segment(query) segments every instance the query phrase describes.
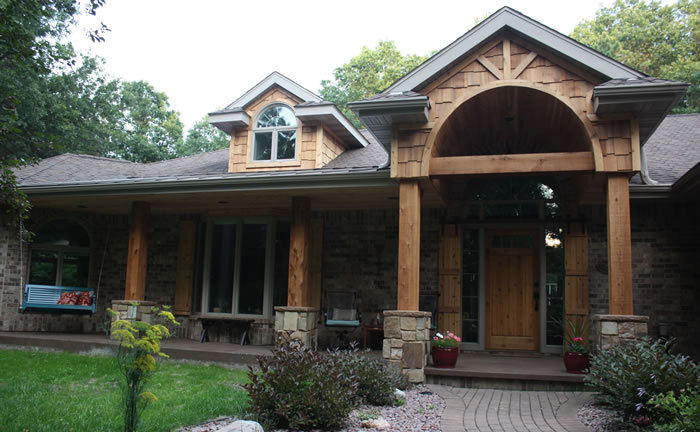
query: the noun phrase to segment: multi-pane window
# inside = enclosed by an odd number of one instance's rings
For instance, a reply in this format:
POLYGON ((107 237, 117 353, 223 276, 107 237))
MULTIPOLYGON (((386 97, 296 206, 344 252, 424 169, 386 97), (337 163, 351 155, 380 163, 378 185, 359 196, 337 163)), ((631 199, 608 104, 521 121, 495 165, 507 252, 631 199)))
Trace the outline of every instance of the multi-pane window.
POLYGON ((252 158, 253 161, 287 161, 296 159, 297 123, 296 117, 294 113, 289 107, 282 105, 274 105, 265 109, 258 117, 254 126, 254 134, 252 158))
POLYGON ((29 270, 29 284, 76 287, 88 287, 88 282, 90 255, 90 241, 87 232, 77 223, 66 220, 54 220, 41 227, 36 236, 32 245, 31 260, 29 270))
POLYGON ((274 239, 274 225, 266 220, 229 218, 213 220, 209 225, 207 266, 204 283, 204 313, 241 315, 267 315, 271 314, 272 286, 272 274, 274 239))

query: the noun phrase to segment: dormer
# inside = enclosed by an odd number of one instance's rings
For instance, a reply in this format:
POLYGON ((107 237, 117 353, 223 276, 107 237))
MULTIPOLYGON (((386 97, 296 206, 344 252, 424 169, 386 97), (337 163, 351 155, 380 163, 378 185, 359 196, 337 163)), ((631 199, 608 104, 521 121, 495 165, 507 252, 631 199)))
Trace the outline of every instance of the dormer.
POLYGON ((348 149, 366 147, 368 143, 360 133, 343 115, 334 104, 328 102, 277 72, 274 72, 224 109, 209 114, 209 122, 231 136, 228 172, 248 172, 278 170, 301 170, 321 168, 348 149))

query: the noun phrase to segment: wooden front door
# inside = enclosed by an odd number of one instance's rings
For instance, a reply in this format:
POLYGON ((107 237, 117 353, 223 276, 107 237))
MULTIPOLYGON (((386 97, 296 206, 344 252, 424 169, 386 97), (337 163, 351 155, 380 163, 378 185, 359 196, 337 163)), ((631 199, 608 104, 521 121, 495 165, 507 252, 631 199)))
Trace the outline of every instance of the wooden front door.
POLYGON ((538 234, 537 230, 488 230, 486 234, 486 306, 485 347, 492 350, 517 350, 534 351, 538 349, 539 322, 538 301, 539 297, 538 234))

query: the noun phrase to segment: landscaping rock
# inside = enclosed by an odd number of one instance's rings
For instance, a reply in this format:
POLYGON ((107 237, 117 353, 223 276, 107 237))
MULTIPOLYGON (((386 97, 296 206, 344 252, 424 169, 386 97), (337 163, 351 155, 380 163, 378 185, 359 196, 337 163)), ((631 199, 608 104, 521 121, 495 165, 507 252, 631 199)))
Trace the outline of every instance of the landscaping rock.
POLYGON ((365 428, 376 429, 388 429, 392 426, 387 421, 381 418, 377 418, 379 419, 374 419, 366 420, 361 423, 361 427, 365 428))
POLYGON ((219 430, 219 432, 264 432, 263 427, 258 423, 254 421, 249 421, 239 420, 219 430))
POLYGON ((395 389, 394 394, 395 397, 399 399, 406 399, 406 393, 403 391, 399 389, 395 389))

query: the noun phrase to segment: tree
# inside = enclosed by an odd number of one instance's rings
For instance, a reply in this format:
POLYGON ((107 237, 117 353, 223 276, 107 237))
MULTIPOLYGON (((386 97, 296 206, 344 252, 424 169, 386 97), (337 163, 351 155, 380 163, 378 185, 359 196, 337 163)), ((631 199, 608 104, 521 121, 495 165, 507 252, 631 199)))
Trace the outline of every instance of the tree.
POLYGON ((176 153, 178 157, 185 156, 227 148, 229 146, 230 138, 226 133, 209 124, 208 115, 197 122, 188 130, 186 139, 182 145, 176 148, 176 153))
POLYGON ((372 50, 364 46, 360 54, 354 57, 347 63, 335 69, 333 81, 325 80, 321 82, 320 94, 324 99, 334 103, 338 106, 346 117, 359 127, 360 123, 347 106, 348 102, 360 100, 383 91, 393 83, 420 64, 425 61, 426 57, 417 55, 402 55, 393 41, 380 41, 376 48, 372 50))
POLYGON ((688 82, 690 87, 686 96, 676 108, 674 112, 700 112, 700 54, 697 49, 700 45, 700 0, 679 0, 676 4, 663 5, 660 1, 630 0, 616 0, 612 7, 603 7, 597 11, 595 19, 579 23, 573 31, 571 37, 617 60, 651 76, 664 79, 688 82))
POLYGON ((175 157, 177 148, 182 146, 183 132, 183 125, 179 117, 179 113, 170 108, 168 98, 165 93, 156 91, 150 84, 144 81, 124 82, 121 86, 120 108, 123 116, 112 140, 114 146, 109 155, 136 162, 151 162, 175 157))
MULTIPOLYGON (((81 13, 95 14, 97 9, 104 4, 104 0, 90 0, 83 4, 74 0, 1 0, 0 7, 0 78, 0 197, 0 215, 5 217, 5 222, 13 224, 17 216, 25 217, 30 207, 26 197, 16 187, 16 180, 12 169, 22 165, 51 145, 50 139, 44 133, 36 116, 44 108, 39 102, 48 76, 55 70, 75 63, 74 53, 70 44, 60 42, 75 22, 74 17, 81 13)), ((92 41, 103 41, 102 34, 108 30, 102 23, 101 29, 89 32, 92 41)))

